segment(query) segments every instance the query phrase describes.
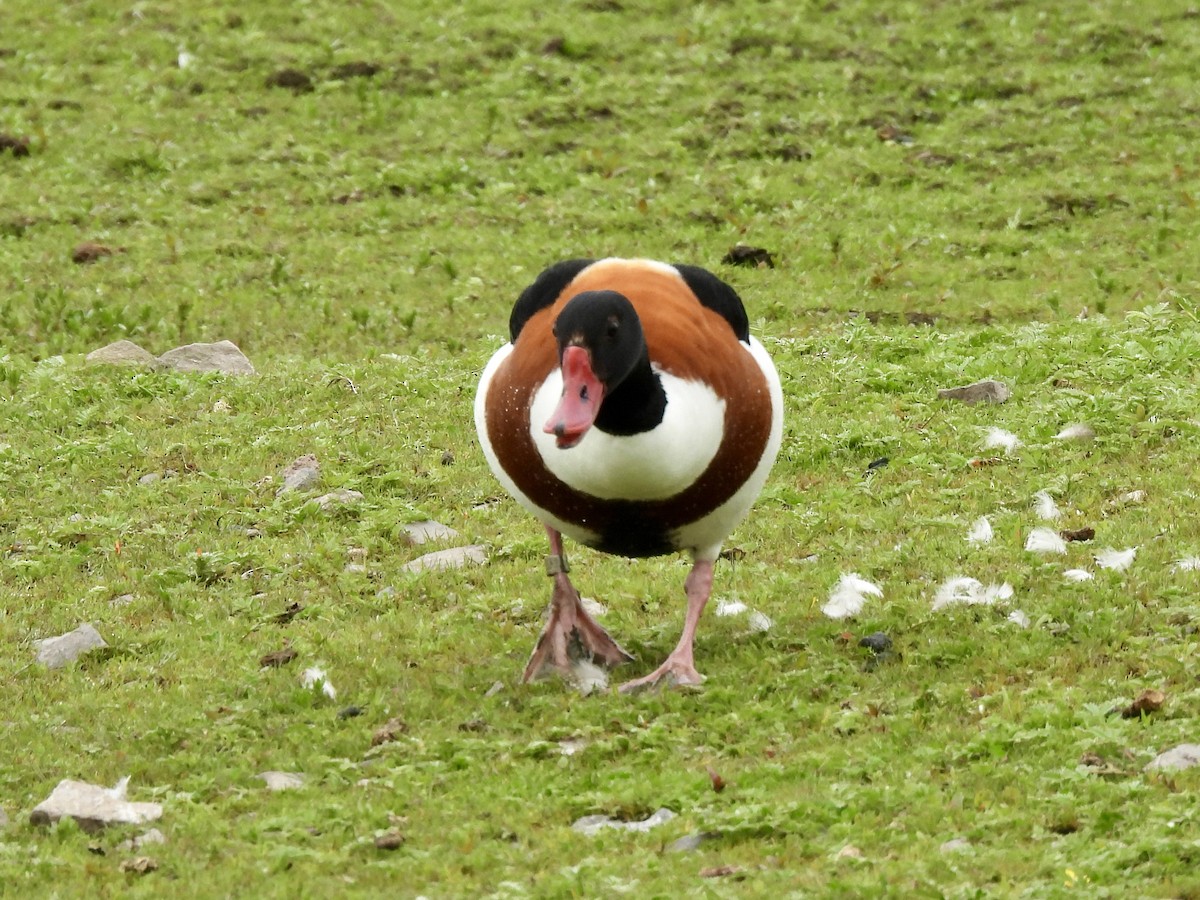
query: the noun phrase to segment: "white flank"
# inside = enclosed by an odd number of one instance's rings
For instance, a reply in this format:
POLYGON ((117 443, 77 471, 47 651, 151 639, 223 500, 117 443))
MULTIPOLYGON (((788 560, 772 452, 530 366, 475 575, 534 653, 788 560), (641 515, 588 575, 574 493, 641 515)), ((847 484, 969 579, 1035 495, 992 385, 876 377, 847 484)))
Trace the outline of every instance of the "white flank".
POLYGON ((1065 579, 1074 582, 1081 582, 1093 580, 1094 576, 1092 572, 1082 569, 1070 569, 1063 572, 1065 579))
POLYGON ((981 517, 973 523, 967 535, 966 539, 969 543, 976 544, 985 544, 991 542, 994 535, 992 527, 987 517, 981 517))
POLYGON ((1091 440, 1095 437, 1095 432, 1089 425, 1080 423, 1067 426, 1054 437, 1058 440, 1083 442, 1091 440))
POLYGON ((597 691, 604 691, 608 686, 608 679, 607 672, 602 668, 589 660, 575 659, 571 661, 571 673, 576 687, 582 696, 588 696, 597 691))
POLYGON ((1200 570, 1200 556, 1193 556, 1180 559, 1173 564, 1172 570, 1177 572, 1188 571, 1195 571, 1200 570))
POLYGON ((1021 628, 1025 629, 1029 628, 1031 623, 1028 615, 1020 610, 1014 610, 1008 615, 1007 620, 1021 628))
POLYGON ((976 579, 969 577, 956 577, 944 582, 935 593, 932 609, 936 611, 951 605, 992 605, 998 601, 1010 599, 1013 594, 1013 589, 1009 583, 984 585, 976 579))
POLYGON ((1006 454, 1010 454, 1021 445, 1020 439, 1014 434, 1006 430, 996 427, 990 427, 986 434, 983 445, 984 449, 1002 448, 1006 454))
POLYGON ((1052 529, 1047 527, 1034 528, 1029 534, 1025 546, 1025 550, 1030 552, 1064 554, 1066 553, 1066 542, 1059 534, 1052 529))
POLYGON ((745 603, 736 600, 732 601, 719 600, 714 613, 719 617, 731 617, 746 612, 748 608, 745 603))
POLYGON ((1035 510, 1038 517, 1044 520, 1053 521, 1061 517, 1061 513, 1054 500, 1046 490, 1040 490, 1034 496, 1035 510))
POLYGON ((1101 568, 1119 572, 1127 570, 1134 560, 1137 550, 1135 546, 1122 551, 1111 549, 1100 550, 1094 557, 1097 565, 1101 568))
POLYGON ((330 699, 336 699, 336 691, 329 680, 326 672, 319 667, 311 667, 304 670, 301 677, 302 686, 306 689, 314 689, 319 685, 323 694, 330 699))
POLYGON ((827 616, 834 619, 843 619, 857 614, 863 607, 868 596, 882 597, 883 593, 881 588, 853 573, 841 577, 832 590, 828 601, 822 608, 822 612, 827 616))

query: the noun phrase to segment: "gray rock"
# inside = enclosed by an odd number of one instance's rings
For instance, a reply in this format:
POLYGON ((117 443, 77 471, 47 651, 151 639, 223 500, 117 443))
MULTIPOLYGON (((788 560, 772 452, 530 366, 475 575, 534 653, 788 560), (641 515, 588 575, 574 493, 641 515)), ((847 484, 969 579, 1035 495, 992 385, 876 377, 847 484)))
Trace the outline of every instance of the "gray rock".
POLYGON ((157 483, 162 480, 162 474, 155 472, 151 472, 143 475, 138 479, 138 484, 145 486, 157 483))
POLYGON ((970 850, 972 844, 965 838, 959 837, 947 841, 940 845, 939 849, 941 853, 952 853, 970 850))
POLYGON ((637 832, 646 832, 675 818, 677 814, 666 808, 661 808, 644 820, 632 822, 618 820, 606 815, 595 815, 585 816, 575 821, 571 826, 572 830, 585 835, 591 836, 606 828, 614 828, 637 832))
POLYGON ((388 599, 396 596, 398 592, 395 587, 390 585, 382 588, 375 595, 376 599, 388 599))
POLYGON ((314 455, 309 454, 298 458, 285 467, 281 473, 283 483, 276 493, 276 497, 288 492, 309 490, 315 487, 320 479, 320 468, 318 460, 314 455))
POLYGON ((297 773, 274 771, 267 771, 259 774, 259 778, 265 782, 268 789, 272 791, 280 791, 301 788, 304 783, 304 776, 297 773))
POLYGON ((1003 403, 1008 400, 1011 395, 1010 388, 1001 382, 991 379, 964 386, 938 390, 939 399, 947 399, 958 400, 971 405, 981 402, 997 404, 1003 403))
POLYGON ((62 635, 35 641, 34 644, 37 649, 37 661, 51 669, 63 667, 72 662, 82 655, 95 649, 106 648, 108 644, 90 623, 84 623, 73 631, 62 635))
POLYGON ((459 533, 454 529, 432 520, 421 521, 404 526, 404 532, 409 545, 420 545, 432 541, 451 540, 459 538, 459 533))
POLYGON ((119 843, 115 848, 120 851, 133 852, 146 846, 154 844, 166 844, 166 837, 158 828, 151 828, 143 834, 133 837, 119 843))
POLYGON ((127 340, 120 340, 90 352, 85 358, 85 364, 90 365, 134 366, 151 369, 160 369, 160 362, 155 356, 135 343, 127 340))
POLYGON ((158 820, 162 814, 162 804, 150 802, 130 802, 125 799, 127 777, 110 789, 87 783, 65 779, 59 782, 48 798, 34 808, 30 815, 30 822, 35 825, 50 825, 64 817, 74 818, 85 832, 93 833, 111 824, 138 824, 158 820))
POLYGON ((254 366, 235 344, 227 340, 213 343, 194 343, 175 348, 163 354, 158 360, 165 368, 185 372, 218 372, 227 374, 246 375, 256 374, 254 366))
POLYGON ((467 546, 432 552, 419 557, 406 564, 402 569, 409 572, 434 571, 463 567, 469 564, 484 565, 488 559, 485 549, 481 544, 467 546))
POLYGON ((339 489, 318 497, 314 501, 322 511, 330 511, 334 509, 355 506, 364 499, 364 495, 356 490, 346 489, 339 489))
POLYGON ((1160 754, 1144 767, 1148 771, 1171 771, 1187 769, 1200 764, 1200 744, 1181 744, 1160 754))
POLYGON ((720 837, 719 833, 713 832, 700 832, 686 835, 677 839, 667 846, 667 852, 692 852, 698 850, 704 844, 720 837))

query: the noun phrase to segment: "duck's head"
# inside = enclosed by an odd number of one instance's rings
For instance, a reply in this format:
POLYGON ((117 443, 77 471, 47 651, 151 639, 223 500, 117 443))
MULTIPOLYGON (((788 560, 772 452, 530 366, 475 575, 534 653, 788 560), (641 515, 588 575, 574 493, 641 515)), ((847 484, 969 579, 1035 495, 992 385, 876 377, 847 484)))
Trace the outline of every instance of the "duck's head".
POLYGON ((576 295, 565 306, 553 324, 563 381, 563 393, 558 405, 543 427, 546 433, 555 435, 557 446, 563 450, 577 445, 593 425, 605 399, 634 369, 646 356, 647 351, 641 323, 633 306, 625 296, 614 291, 588 291, 576 295))

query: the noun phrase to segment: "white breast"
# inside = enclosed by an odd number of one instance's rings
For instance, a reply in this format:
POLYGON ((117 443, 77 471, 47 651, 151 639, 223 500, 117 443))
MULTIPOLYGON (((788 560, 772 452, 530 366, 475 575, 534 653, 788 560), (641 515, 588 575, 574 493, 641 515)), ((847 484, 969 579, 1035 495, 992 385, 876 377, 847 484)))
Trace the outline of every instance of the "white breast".
POLYGON ((663 421, 651 431, 627 436, 612 435, 593 427, 574 448, 558 449, 553 435, 545 434, 541 429, 556 407, 562 392, 561 372, 556 369, 536 392, 530 413, 531 436, 549 471, 576 490, 604 499, 659 500, 674 496, 692 484, 705 470, 720 446, 723 436, 725 403, 710 387, 700 382, 682 379, 664 372, 658 372, 668 399, 663 421))

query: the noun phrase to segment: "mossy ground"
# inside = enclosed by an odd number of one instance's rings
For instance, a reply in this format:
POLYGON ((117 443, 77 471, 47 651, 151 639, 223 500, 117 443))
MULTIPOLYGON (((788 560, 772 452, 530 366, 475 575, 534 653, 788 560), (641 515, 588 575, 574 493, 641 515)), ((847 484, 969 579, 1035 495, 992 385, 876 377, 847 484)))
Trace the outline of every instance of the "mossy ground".
MULTIPOLYGON (((1174 559, 1199 553, 1196 361, 1200 354, 1195 71, 1200 19, 1187 3, 646 3, 596 0, 560 6, 272 4, 239 11, 215 4, 7 4, 0 36, 0 133, 28 140, 28 156, 0 149, 0 383, 1 683, 5 684, 0 775, 0 891, 9 895, 502 896, 1200 896, 1199 774, 1144 774, 1155 752, 1200 738, 1197 573, 1171 571, 1174 559), (580 697, 562 684, 515 685, 547 598, 542 530, 501 494, 474 444, 470 396, 518 291, 555 258, 631 254, 705 264, 737 287, 783 375, 789 417, 780 461, 756 511, 730 541, 747 554, 718 568, 716 596, 740 599, 773 619, 769 632, 749 634, 744 619, 705 617, 696 652, 709 681, 699 693, 580 697), (165 804, 157 872, 122 873, 122 837, 27 825, 27 813, 63 777, 110 783, 130 773, 132 796, 165 804), (123 336, 159 353, 180 342, 232 338, 262 373, 236 379, 84 368, 80 354, 123 336), (428 516, 491 548, 487 567, 411 576, 401 525, 428 516), (325 487, 361 490, 361 506, 327 515, 263 480, 305 452, 320 457, 325 487), (1049 562, 1022 549, 1040 489, 1098 537, 1049 562), (32 641, 92 620, 113 647, 54 673, 33 665, 32 641), (1009 607, 929 611, 936 584, 958 574, 1014 585, 1009 607), (568 825, 589 812, 638 819, 664 805, 680 818, 646 835, 577 836, 568 825), (886 592, 849 623, 820 615, 829 587, 854 570, 886 592), (936 389, 985 377, 1011 384, 1007 405, 972 408, 936 400, 936 389), (1134 566, 1076 585, 1061 576, 1101 547, 1137 547, 1134 566), (993 466, 971 466, 991 425, 1014 431, 1025 445, 993 466), (770 249, 776 268, 736 269, 720 261, 737 241, 770 249), (1164 709, 1141 720, 1109 715, 1147 687, 1167 693, 1164 709), (321 663, 340 692, 335 703, 299 686, 300 667, 321 663), (270 794, 254 776, 271 769, 304 773, 304 789, 270 794), (897 655, 876 666, 856 639, 882 629, 897 655), (963 536, 976 516, 991 517, 996 541, 971 549, 963 536), (290 667, 260 670, 258 658, 288 641, 300 656, 290 667), (1052 436, 1076 420, 1096 428, 1094 443, 1064 445, 1052 436), (398 740, 371 748, 372 731, 395 716, 408 725, 398 740), (719 831, 695 853, 663 852, 677 836, 719 831), (83 240, 115 251, 89 265, 70 261, 83 240), (374 837, 394 828, 406 838, 398 850, 377 850, 374 837), (267 86, 283 68, 308 76, 293 88, 267 86), (700 878, 716 865, 740 866, 736 876, 700 878), (729 784, 714 793, 708 765, 729 784)), ((648 667, 671 649, 682 615, 683 560, 628 562, 578 551, 577 584, 609 606, 605 625, 648 667)))

